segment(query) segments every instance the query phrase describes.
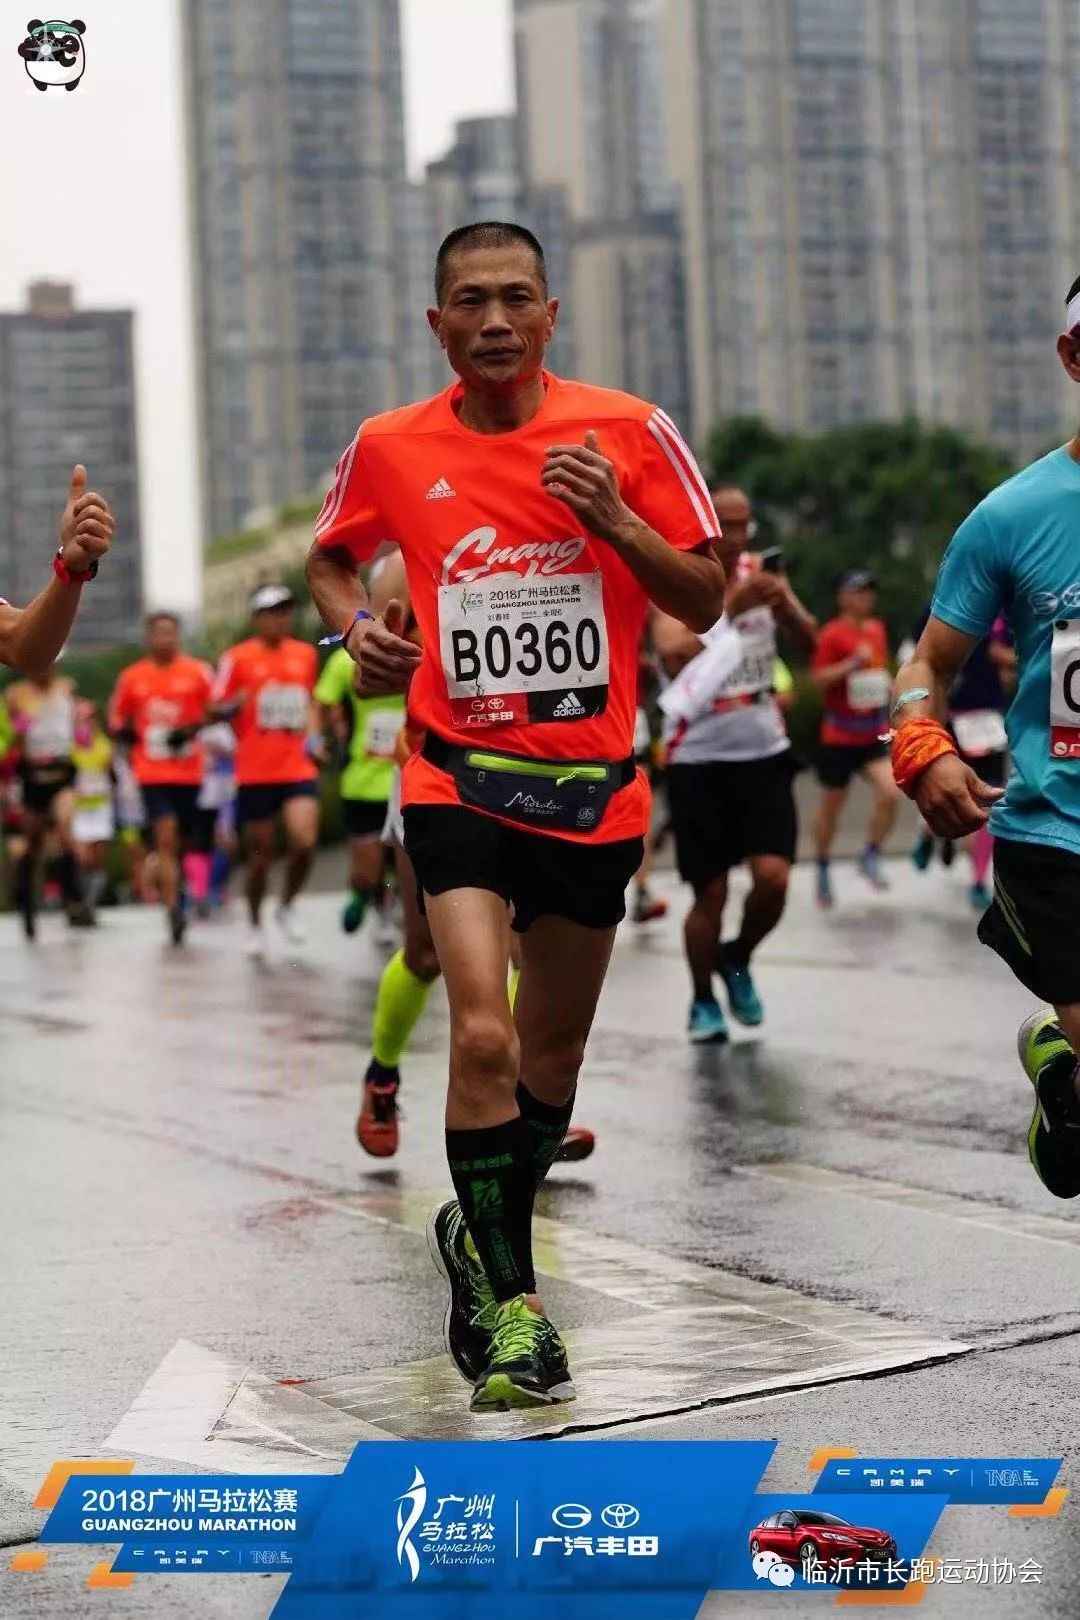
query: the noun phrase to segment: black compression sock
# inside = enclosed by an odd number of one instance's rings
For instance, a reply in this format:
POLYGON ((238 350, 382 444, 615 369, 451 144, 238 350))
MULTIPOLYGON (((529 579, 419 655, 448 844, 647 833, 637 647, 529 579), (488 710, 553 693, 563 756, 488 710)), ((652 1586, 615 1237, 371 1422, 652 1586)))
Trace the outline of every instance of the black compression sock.
POLYGON ((498 1126, 473 1130, 446 1130, 446 1143, 450 1172, 468 1230, 497 1299, 501 1301, 536 1290, 532 1253, 531 1230, 534 1190, 534 1171, 529 1128, 520 1116, 498 1126))
POLYGON ((528 1128, 531 1146, 535 1188, 539 1189, 555 1160, 572 1118, 576 1092, 576 1086, 567 1103, 561 1106, 550 1105, 536 1098, 520 1081, 517 1087, 516 1098, 522 1116, 528 1128))

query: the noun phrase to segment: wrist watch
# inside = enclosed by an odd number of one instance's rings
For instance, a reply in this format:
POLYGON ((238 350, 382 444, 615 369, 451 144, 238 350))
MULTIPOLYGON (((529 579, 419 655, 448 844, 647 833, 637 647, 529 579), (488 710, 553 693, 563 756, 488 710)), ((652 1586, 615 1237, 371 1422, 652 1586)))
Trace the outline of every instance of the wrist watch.
POLYGON ((64 560, 62 545, 57 550, 53 560, 53 572, 63 585, 80 585, 95 579, 98 573, 98 563, 95 559, 88 569, 80 571, 72 570, 64 560))

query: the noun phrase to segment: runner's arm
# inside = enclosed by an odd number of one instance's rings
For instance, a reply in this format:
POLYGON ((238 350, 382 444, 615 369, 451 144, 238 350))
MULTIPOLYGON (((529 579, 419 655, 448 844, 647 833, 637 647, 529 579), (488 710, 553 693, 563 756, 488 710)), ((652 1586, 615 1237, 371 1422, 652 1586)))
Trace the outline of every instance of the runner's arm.
POLYGON ((404 692, 420 661, 420 650, 398 633, 404 626, 404 610, 398 597, 389 599, 377 614, 356 570, 354 559, 345 548, 327 547, 317 539, 309 551, 306 567, 307 581, 318 611, 329 628, 343 635, 341 644, 358 666, 357 689, 365 695, 404 692), (356 613, 362 610, 376 616, 356 620, 356 613))
MULTIPOLYGON (((82 594, 82 583, 64 584, 54 577, 27 608, 21 610, 6 604, 0 605, 0 662, 32 672, 45 670, 61 652, 74 624, 82 594)), ((80 464, 73 470, 66 504, 60 522, 60 548, 65 564, 76 573, 85 572, 107 552, 115 527, 112 511, 102 496, 86 490, 86 468, 80 464)))
MULTIPOLYGON (((715 519, 698 519, 704 539, 694 547, 680 550, 633 510, 623 498, 613 462, 602 453, 597 433, 587 430, 584 444, 555 445, 548 449, 539 480, 548 494, 565 505, 585 524, 592 535, 608 544, 634 575, 650 599, 659 608, 700 634, 712 628, 723 613, 726 584, 724 569, 713 549, 710 536, 715 535, 715 519)), ((679 475, 697 498, 695 482, 701 476, 689 462, 680 465, 679 475)), ((639 505, 647 492, 642 488, 638 497, 639 505)))
MULTIPOLYGON (((893 724, 922 719, 946 721, 949 691, 981 637, 964 633, 931 615, 910 660, 900 668, 893 687, 893 724), (906 693, 926 689, 931 696, 898 706, 906 693)), ((954 750, 933 759, 909 789, 925 821, 936 835, 955 839, 979 829, 989 820, 990 808, 1004 790, 988 787, 954 750)))
POLYGON ((905 718, 929 717, 944 721, 947 717, 949 692, 980 638, 967 635, 931 615, 911 657, 898 671, 893 687, 893 706, 908 691, 924 688, 932 694, 928 699, 918 700, 904 705, 902 711, 905 718))
POLYGON ((785 575, 781 576, 784 589, 783 597, 775 612, 781 628, 797 651, 806 654, 812 653, 818 633, 818 622, 796 595, 785 575))
POLYGON ((698 636, 691 631, 680 621, 652 606, 649 617, 650 634, 654 648, 666 675, 673 678, 701 652, 703 644, 698 636))

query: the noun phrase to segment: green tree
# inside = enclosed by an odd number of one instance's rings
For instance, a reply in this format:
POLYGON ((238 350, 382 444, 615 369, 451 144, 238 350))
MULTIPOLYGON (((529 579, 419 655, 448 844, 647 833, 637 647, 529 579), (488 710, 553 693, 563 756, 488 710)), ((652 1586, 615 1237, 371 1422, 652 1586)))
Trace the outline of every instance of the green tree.
POLYGON ((895 642, 907 634, 929 600, 942 555, 956 527, 980 500, 1015 470, 1007 454, 948 427, 924 424, 911 417, 897 423, 870 423, 839 427, 816 435, 783 434, 759 418, 739 416, 718 425, 707 440, 707 462, 716 483, 739 483, 753 498, 759 522, 759 544, 782 545, 794 585, 808 605, 822 618, 832 615, 834 578, 846 567, 857 564, 872 568, 879 577, 881 610, 895 642))

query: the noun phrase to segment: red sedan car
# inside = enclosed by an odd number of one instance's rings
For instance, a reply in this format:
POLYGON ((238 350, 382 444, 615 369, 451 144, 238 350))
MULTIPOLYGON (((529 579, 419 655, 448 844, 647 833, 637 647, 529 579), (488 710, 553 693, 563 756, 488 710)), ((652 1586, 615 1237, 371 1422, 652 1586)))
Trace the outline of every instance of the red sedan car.
POLYGON ((774 1551, 786 1562, 800 1566, 805 1570, 816 1563, 858 1562, 868 1558, 883 1562, 897 1557, 896 1543, 887 1532, 871 1527, 856 1526, 835 1515, 824 1512, 790 1508, 770 1515, 750 1532, 749 1548, 752 1555, 765 1551, 774 1551))

